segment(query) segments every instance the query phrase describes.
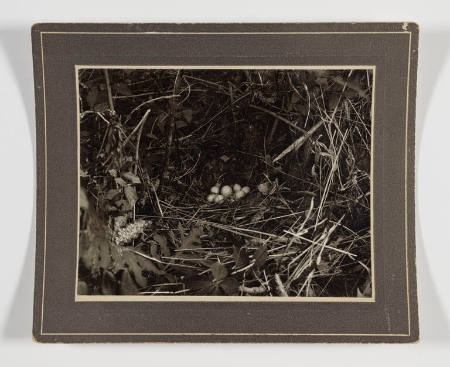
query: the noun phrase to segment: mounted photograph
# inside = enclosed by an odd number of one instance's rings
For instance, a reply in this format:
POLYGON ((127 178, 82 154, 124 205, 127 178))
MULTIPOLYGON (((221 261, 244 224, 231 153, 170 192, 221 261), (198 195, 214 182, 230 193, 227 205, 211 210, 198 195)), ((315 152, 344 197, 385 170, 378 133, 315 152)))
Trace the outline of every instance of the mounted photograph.
POLYGON ((37 174, 35 291, 33 335, 40 342, 243 342, 410 343, 419 340, 415 248, 414 158, 418 24, 400 22, 394 23, 182 24, 36 24, 32 29, 36 103, 36 170, 37 174))
POLYGON ((372 226, 372 142, 374 79, 374 68, 369 66, 334 69, 311 67, 230 68, 192 67, 179 68, 157 67, 148 68, 76 66, 79 134, 79 229, 76 296, 88 301, 90 296, 118 296, 167 297, 184 300, 192 296, 219 296, 225 298, 291 299, 374 300, 372 226))

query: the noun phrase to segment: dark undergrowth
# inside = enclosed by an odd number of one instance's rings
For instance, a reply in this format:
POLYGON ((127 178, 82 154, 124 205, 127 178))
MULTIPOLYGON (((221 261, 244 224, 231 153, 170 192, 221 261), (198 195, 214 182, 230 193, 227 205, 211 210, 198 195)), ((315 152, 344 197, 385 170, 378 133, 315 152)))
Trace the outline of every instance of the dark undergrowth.
POLYGON ((370 183, 372 72, 364 70, 118 70, 82 69, 79 74, 81 209, 79 281, 78 292, 84 294, 201 295, 336 297, 371 297, 370 183))

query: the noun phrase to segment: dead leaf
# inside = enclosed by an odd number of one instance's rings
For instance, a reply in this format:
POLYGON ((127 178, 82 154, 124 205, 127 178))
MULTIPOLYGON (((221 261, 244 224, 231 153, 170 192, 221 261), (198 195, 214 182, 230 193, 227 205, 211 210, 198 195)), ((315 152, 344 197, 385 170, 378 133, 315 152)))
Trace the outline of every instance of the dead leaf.
POLYGON ((246 266, 250 263, 249 257, 245 248, 240 248, 234 247, 233 250, 233 257, 235 261, 236 265, 236 268, 240 269, 246 266))
POLYGON ((182 111, 183 116, 188 123, 190 123, 192 119, 193 113, 194 112, 190 109, 186 109, 182 111))
POLYGON ((116 280, 113 273, 112 272, 108 270, 104 270, 103 273, 101 283, 101 293, 104 295, 112 295, 116 294, 116 280))
POLYGON ((221 263, 217 262, 218 263, 214 263, 210 268, 210 270, 212 274, 215 281, 220 281, 226 278, 228 274, 228 272, 225 266, 221 263))
POLYGON ((122 212, 125 211, 129 211, 133 209, 133 208, 129 203, 127 200, 121 199, 122 200, 118 200, 114 203, 116 207, 120 209, 122 212))
POLYGON ((178 129, 188 126, 188 125, 185 121, 181 120, 176 120, 178 121, 175 121, 176 128, 178 129))
POLYGON ((261 246, 263 247, 258 248, 255 252, 254 257, 255 261, 255 265, 257 268, 261 268, 263 266, 267 259, 268 258, 267 247, 266 245, 261 246))
POLYGON ((180 223, 179 225, 181 240, 181 245, 180 249, 189 250, 195 250, 196 248, 197 247, 193 244, 196 243, 201 243, 201 241, 200 236, 203 235, 203 230, 199 227, 195 227, 191 229, 190 233, 186 236, 184 235, 184 231, 180 223))
POLYGON ((227 277, 220 283, 219 287, 223 290, 225 294, 230 295, 235 295, 239 287, 239 283, 236 279, 231 277, 227 277))
POLYGON ((86 282, 79 280, 81 281, 78 281, 77 291, 78 295, 87 295, 89 294, 89 290, 88 286, 86 282))
POLYGON ((122 173, 121 176, 129 181, 134 184, 141 184, 141 182, 140 178, 135 175, 131 172, 127 171, 129 172, 122 173))
POLYGON ((134 207, 138 199, 137 193, 135 187, 133 186, 126 186, 124 189, 125 196, 129 203, 131 207, 134 207))
POLYGON ((87 101, 90 109, 93 109, 96 103, 98 94, 98 90, 97 87, 90 88, 85 100, 87 101))
POLYGON ((139 293, 139 291, 134 282, 131 276, 129 271, 125 268, 122 272, 122 277, 121 275, 119 290, 119 294, 124 295, 135 295, 139 293))
POLYGON ((121 190, 119 189, 110 189, 112 190, 108 190, 108 192, 106 194, 106 199, 109 200, 113 200, 117 195, 121 193, 121 190))
POLYGON ((168 246, 166 237, 160 234, 156 233, 153 235, 153 239, 159 244, 161 250, 161 254, 164 256, 169 257, 171 253, 170 254, 170 250, 168 246))
POLYGON ((118 83, 116 86, 116 91, 125 96, 131 96, 133 94, 129 87, 124 83, 118 83))
POLYGON ((116 177, 117 177, 117 170, 115 169, 110 169, 108 172, 111 176, 116 177))
POLYGON ((124 251, 116 264, 116 268, 120 270, 121 269, 127 268, 131 274, 133 274, 136 281, 139 287, 145 287, 147 284, 147 278, 142 274, 143 270, 153 274, 162 275, 166 273, 155 266, 151 260, 134 252, 130 251, 124 251))
POLYGON ((94 106, 94 111, 100 113, 106 112, 109 108, 109 107, 108 103, 104 102, 105 103, 101 103, 94 106))
POLYGON ((122 187, 123 187, 127 186, 127 183, 120 177, 116 178, 115 179, 116 184, 117 184, 122 187))

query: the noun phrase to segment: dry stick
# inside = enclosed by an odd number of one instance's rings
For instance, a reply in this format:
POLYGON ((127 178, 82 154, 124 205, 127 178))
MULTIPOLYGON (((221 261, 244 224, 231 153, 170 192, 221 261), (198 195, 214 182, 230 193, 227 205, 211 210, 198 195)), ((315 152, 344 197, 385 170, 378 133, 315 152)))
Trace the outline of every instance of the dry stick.
POLYGON ((344 81, 341 76, 337 76, 333 78, 333 81, 342 86, 344 86, 349 88, 353 90, 362 98, 367 100, 368 98, 368 96, 365 90, 364 90, 359 86, 355 83, 347 81, 344 81))
POLYGON ((155 93, 156 92, 145 92, 147 93, 143 93, 131 95, 115 96, 114 95, 113 99, 119 99, 134 98, 138 97, 151 95, 155 93))
POLYGON ((137 170, 139 163, 139 153, 140 141, 144 125, 147 119, 149 112, 150 114, 151 109, 148 109, 139 123, 138 126, 140 125, 139 131, 138 133, 136 145, 135 162, 135 167, 134 172, 135 176, 137 174, 137 170))
POLYGON ((231 82, 229 82, 229 93, 230 97, 231 109, 234 126, 234 130, 233 135, 236 136, 237 124, 237 119, 236 112, 234 106, 234 99, 233 90, 231 82))
POLYGON ((320 127, 321 127, 324 122, 324 120, 322 120, 314 126, 302 136, 296 140, 274 159, 273 162, 274 163, 281 159, 293 150, 295 150, 299 149, 312 134, 320 127))
MULTIPOLYGON (((169 262, 165 262, 153 257, 147 255, 131 248, 132 247, 127 247, 123 249, 126 251, 131 252, 146 259, 160 263, 166 265, 184 267, 189 268, 198 269, 197 267, 183 264, 177 264, 169 262)), ((167 258, 171 259, 171 257, 167 257, 163 256, 163 258, 167 258)))
POLYGON ((331 185, 334 174, 337 168, 338 160, 340 154, 346 138, 348 131, 347 129, 345 135, 344 133, 344 138, 332 162, 329 175, 322 196, 318 209, 316 219, 316 226, 322 215, 323 206, 328 195, 331 185))
POLYGON ((305 126, 304 124, 305 128, 308 121, 310 113, 311 107, 311 100, 308 88, 305 82, 303 85, 308 97, 308 110, 307 115, 305 121, 305 126))
POLYGON ((124 125, 130 120, 133 113, 139 110, 139 109, 147 104, 149 104, 160 100, 167 99, 177 98, 181 96, 179 95, 170 95, 166 96, 162 96, 151 99, 144 102, 139 105, 132 110, 129 114, 125 120, 124 125))
POLYGON ((145 122, 146 121, 148 116, 151 111, 152 110, 148 109, 143 116, 140 121, 132 131, 121 145, 121 149, 122 148, 129 142, 131 138, 139 129, 145 122))
POLYGON ((306 130, 303 129, 299 127, 287 119, 269 110, 262 107, 256 106, 257 105, 250 104, 249 106, 256 109, 266 113, 287 124, 297 130, 301 132, 306 133, 306 130))
POLYGON ((154 193, 156 201, 160 214, 161 218, 165 217, 164 216, 160 203, 157 192, 157 189, 156 189, 154 184, 152 183, 151 182, 152 189, 154 193))
POLYGON ((105 134, 102 140, 102 141, 99 151, 98 149, 97 158, 98 159, 100 155, 106 141, 106 139, 109 133, 110 129, 110 125, 108 124, 106 129, 105 134))
POLYGON ((243 285, 241 285, 240 284, 239 289, 240 292, 252 295, 261 294, 267 292, 267 288, 265 286, 251 287, 247 287, 243 285))
MULTIPOLYGON (((268 141, 268 145, 270 145, 273 139, 273 138, 278 126, 279 118, 277 117, 276 116, 271 130, 269 136, 268 141)), ((284 99, 283 97, 282 106, 284 109, 284 99)))
POLYGON ((286 297, 288 297, 288 295, 282 282, 280 278, 278 273, 275 273, 275 274, 274 278, 277 285, 278 290, 281 296, 286 297))
POLYGON ((210 124, 219 116, 223 113, 225 112, 235 104, 244 98, 250 95, 250 92, 245 93, 245 94, 234 100, 235 101, 218 112, 207 121, 198 127, 193 131, 189 134, 178 139, 179 142, 183 141, 189 138, 199 131, 204 127, 210 124))
MULTIPOLYGON (((290 152, 295 149, 298 149, 306 140, 308 138, 326 121, 322 120, 311 128, 305 135, 299 138, 295 141, 278 156, 273 160, 273 164, 274 163, 283 157, 290 152)), ((343 88, 337 104, 336 105, 333 111, 332 116, 328 120, 333 121, 335 115, 342 95, 347 87, 347 83, 343 84, 343 88)))
MULTIPOLYGON (((133 135, 134 135, 145 122, 151 110, 149 109, 148 109, 140 121, 130 134, 128 136, 122 144, 118 147, 117 151, 120 152, 128 143, 133 135)), ((108 162, 112 157, 114 152, 111 152, 108 158, 106 159, 104 164, 108 163, 108 162)))
POLYGON ((270 145, 273 139, 273 137, 278 126, 279 119, 277 118, 275 118, 273 125, 268 138, 268 145, 270 145))
POLYGON ((327 243, 331 235, 334 231, 338 225, 340 225, 341 222, 345 216, 345 213, 339 220, 336 224, 335 222, 334 224, 326 233, 326 235, 322 242, 322 247, 316 259, 316 264, 320 266, 323 251, 324 251, 326 243, 327 243))
MULTIPOLYGON (((335 169, 335 164, 345 141, 346 134, 348 133, 348 129, 345 134, 344 141, 343 141, 335 158, 332 162, 332 165, 325 189, 324 193, 322 196, 318 209, 316 217, 316 226, 321 217, 323 206, 325 200, 328 195, 328 191, 330 187, 332 177, 333 177, 335 169)), ((333 110, 332 115, 328 118, 331 124, 333 122, 339 105, 343 94, 345 91, 348 83, 345 83, 342 90, 337 103, 333 110)), ((333 145, 333 139, 330 133, 330 144, 333 145)), ((350 71, 349 78, 352 72, 350 71)))
POLYGON ((322 246, 328 249, 344 254, 348 256, 353 260, 357 255, 344 250, 339 249, 331 246, 325 245, 316 241, 308 239, 308 238, 302 236, 295 233, 290 232, 285 230, 284 232, 293 236, 301 240, 308 242, 312 244, 318 245, 319 247, 322 246))
MULTIPOLYGON (((305 82, 303 85, 308 97, 308 110, 304 125, 306 127, 308 121, 311 108, 310 97, 308 88, 305 82)), ((291 86, 299 97, 303 99, 301 95, 297 89, 294 85, 289 74, 287 74, 289 82, 291 86)))
MULTIPOLYGON (((176 102, 170 100, 171 110, 171 119, 170 123, 166 147, 164 166, 161 176, 160 184, 157 190, 162 190, 165 183, 169 178, 169 166, 171 151, 172 151, 173 137, 175 130, 175 112, 178 106, 176 102)), ((175 95, 178 89, 180 84, 181 76, 182 71, 178 70, 175 80, 173 90, 173 94, 175 95)))
POLYGON ((309 297, 309 288, 311 281, 312 278, 314 274, 315 270, 313 269, 308 275, 305 282, 303 284, 299 291, 298 290, 297 296, 300 296, 301 293, 305 287, 307 287, 305 296, 308 297, 309 297))
POLYGON ((107 91, 109 104, 112 115, 116 115, 115 111, 112 97, 111 88, 108 70, 106 69, 104 69, 104 73, 106 82, 107 91))
MULTIPOLYGON (((312 211, 314 207, 314 198, 315 197, 311 198, 310 206, 307 212, 304 220, 300 226, 296 233, 300 234, 301 235, 307 233, 307 230, 304 231, 304 227, 306 223, 309 219, 311 215, 312 211)), ((293 237, 289 240, 288 244, 285 249, 282 257, 279 262, 282 262, 288 251, 294 242, 294 237, 293 237)), ((299 217, 291 227, 291 230, 295 224, 296 226, 297 221, 301 218, 299 217)))

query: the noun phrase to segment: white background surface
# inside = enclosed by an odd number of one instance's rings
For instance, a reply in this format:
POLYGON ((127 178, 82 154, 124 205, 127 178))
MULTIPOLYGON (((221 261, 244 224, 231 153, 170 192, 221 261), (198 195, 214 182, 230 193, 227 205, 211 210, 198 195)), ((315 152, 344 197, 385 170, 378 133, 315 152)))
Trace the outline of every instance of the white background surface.
POLYGON ((450 365, 450 274, 449 270, 450 250, 450 111, 450 1, 383 1, 284 1, 280 0, 238 1, 131 1, 29 1, 14 0, 0 3, 0 182, 0 362, 5 366, 23 365, 42 366, 79 366, 170 365, 197 366, 263 365, 366 366, 397 366, 450 365), (38 22, 308 22, 331 21, 414 21, 420 23, 419 74, 418 80, 416 158, 417 180, 417 252, 421 341, 416 345, 192 345, 187 344, 169 345, 40 345, 32 342, 31 337, 35 233, 34 220, 35 148, 34 100, 30 35, 30 24, 38 22))

